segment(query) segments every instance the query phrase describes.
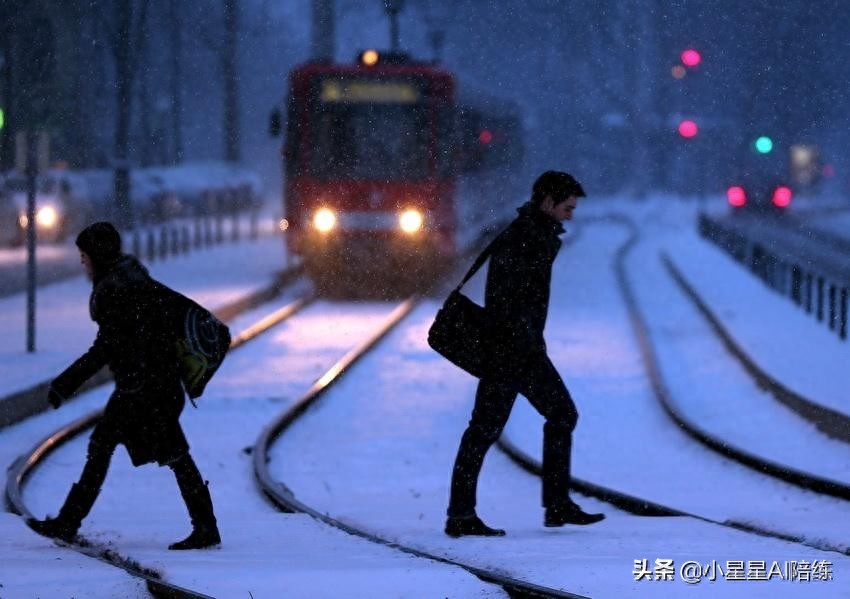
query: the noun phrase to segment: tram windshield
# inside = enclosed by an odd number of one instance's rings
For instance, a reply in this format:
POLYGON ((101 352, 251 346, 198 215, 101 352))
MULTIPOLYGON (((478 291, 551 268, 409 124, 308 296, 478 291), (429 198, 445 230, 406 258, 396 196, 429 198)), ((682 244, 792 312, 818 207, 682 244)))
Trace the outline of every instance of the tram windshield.
POLYGON ((427 139, 427 121, 420 88, 408 82, 364 82, 327 79, 322 82, 318 94, 320 98, 310 126, 310 169, 313 176, 331 179, 360 179, 411 180, 422 179, 428 177, 429 151, 427 139))

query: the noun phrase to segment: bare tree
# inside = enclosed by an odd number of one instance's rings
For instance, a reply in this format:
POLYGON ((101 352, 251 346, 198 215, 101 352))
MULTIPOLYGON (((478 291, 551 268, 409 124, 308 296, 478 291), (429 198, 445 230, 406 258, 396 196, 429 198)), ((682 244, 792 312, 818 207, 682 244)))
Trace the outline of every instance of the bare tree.
POLYGON ((130 199, 130 173, 129 156, 133 101, 133 84, 138 72, 139 59, 147 22, 148 0, 103 0, 99 2, 91 2, 90 8, 97 19, 112 55, 115 68, 115 82, 116 104, 114 150, 114 197, 117 222, 122 226, 131 226, 134 222, 133 208, 130 199))
POLYGON ((237 42, 239 30, 239 12, 237 0, 224 0, 224 40, 220 59, 224 83, 225 159, 230 162, 237 162, 240 158, 240 143, 239 106, 239 93, 237 71, 237 42))
POLYGON ((184 158, 184 147, 182 131, 183 118, 182 84, 183 75, 182 71, 182 50, 183 44, 182 33, 183 21, 179 0, 169 0, 168 10, 169 36, 170 50, 168 67, 169 79, 169 93, 171 102, 170 111, 172 142, 170 156, 172 163, 179 163, 184 158))
POLYGON ((224 90, 223 105, 224 156, 227 161, 237 162, 240 158, 241 150, 241 131, 239 117, 240 98, 238 72, 238 38, 240 31, 240 17, 238 0, 223 0, 223 13, 220 21, 200 30, 199 37, 214 55, 222 77, 224 90))
POLYGON ((12 101, 14 88, 13 67, 14 52, 13 47, 13 35, 16 23, 13 2, 6 0, 0 0, 0 95, 3 99, 3 108, 6 124, 0 131, 0 171, 9 168, 13 163, 13 147, 14 143, 11 124, 15 121, 14 105, 12 101))

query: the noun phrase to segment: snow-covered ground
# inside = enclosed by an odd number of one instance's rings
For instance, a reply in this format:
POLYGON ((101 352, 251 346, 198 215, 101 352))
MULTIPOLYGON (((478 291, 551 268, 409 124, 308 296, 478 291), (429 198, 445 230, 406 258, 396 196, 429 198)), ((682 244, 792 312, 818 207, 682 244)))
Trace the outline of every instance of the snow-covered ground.
MULTIPOLYGON (((617 249, 629 235, 624 226, 591 218, 609 212, 625 213, 639 224, 643 241, 627 257, 628 271, 674 401, 689 417, 751 451, 846 481, 846 446, 825 439, 804 421, 778 407, 737 372, 658 260, 664 248, 746 348, 752 350, 764 368, 804 396, 839 400, 847 373, 837 365, 848 357, 848 345, 785 299, 776 296, 712 246, 696 239, 693 205, 659 197, 645 202, 588 199, 580 206, 555 270, 547 342, 580 411, 574 451, 575 476, 712 519, 752 522, 834 544, 850 538, 850 507, 764 477, 709 452, 678 430, 662 411, 651 389, 611 266, 617 249)), ((488 522, 508 529, 507 538, 450 540, 442 532, 451 462, 472 404, 475 381, 429 351, 424 336, 439 302, 426 299, 386 342, 273 447, 271 469, 306 504, 387 537, 467 562, 592 597, 850 597, 850 560, 842 554, 752 535, 693 518, 639 518, 587 497, 575 498, 590 511, 605 511, 609 518, 588 528, 543 529, 538 482, 494 449, 486 460, 479 490, 479 512, 488 522), (832 581, 715 579, 686 584, 681 569, 688 561, 725 570, 736 561, 753 577, 758 566, 788 568, 827 560, 832 581), (665 580, 656 560, 673 560, 672 580, 665 580), (641 559, 653 573, 637 581, 641 559)), ((134 470, 122 450, 117 452, 103 492, 82 532, 165 574, 169 581, 219 597, 463 597, 504 596, 501 591, 456 568, 413 558, 330 529, 305 516, 279 514, 256 492, 248 452, 263 426, 299 397, 319 375, 388 313, 387 304, 335 304, 322 302, 229 356, 197 410, 188 407, 182 419, 202 474, 209 480, 224 540, 221 550, 175 553, 163 548, 187 532, 189 523, 169 470, 149 466, 134 470)), ((126 575, 37 537, 13 514, 0 514, 0 597, 88 597, 144 596, 144 588, 126 575)), ((86 347, 94 331, 86 316, 87 283, 79 278, 40 291, 39 353, 25 354, 21 297, 0 304, 4 335, 0 342, 0 396, 50 376, 86 347)), ((153 266, 153 274, 213 308, 268 282, 285 258, 279 240, 268 238, 219 248, 153 266)), ((86 436, 59 450, 28 482, 24 499, 36 515, 55 512, 82 466, 86 436)), ((0 458, 6 465, 60 425, 103 405, 110 389, 98 389, 62 407, 0 431, 0 458)), ((532 455, 539 455, 541 420, 519 397, 505 435, 532 455)), ((235 332, 287 301, 286 297, 238 318, 231 326, 235 332)), ((471 281, 469 293, 480 298, 483 274, 471 281)))

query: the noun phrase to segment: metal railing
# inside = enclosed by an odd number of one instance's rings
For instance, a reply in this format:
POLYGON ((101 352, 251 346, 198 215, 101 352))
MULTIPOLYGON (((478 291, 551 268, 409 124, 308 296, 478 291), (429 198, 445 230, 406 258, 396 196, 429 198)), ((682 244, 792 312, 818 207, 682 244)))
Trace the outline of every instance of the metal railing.
POLYGON ((262 226, 260 215, 256 212, 238 214, 202 216, 186 218, 159 224, 139 226, 123 235, 129 244, 129 252, 143 260, 150 262, 188 253, 192 251, 228 242, 237 242, 243 239, 253 240, 274 230, 273 226, 262 226))
POLYGON ((770 289, 788 298, 817 321, 823 323, 843 340, 847 338, 848 304, 848 282, 834 280, 817 270, 817 265, 807 267, 800 265, 803 261, 780 255, 763 244, 748 237, 744 231, 727 225, 701 213, 698 219, 698 230, 701 236, 721 248, 761 280, 770 289))

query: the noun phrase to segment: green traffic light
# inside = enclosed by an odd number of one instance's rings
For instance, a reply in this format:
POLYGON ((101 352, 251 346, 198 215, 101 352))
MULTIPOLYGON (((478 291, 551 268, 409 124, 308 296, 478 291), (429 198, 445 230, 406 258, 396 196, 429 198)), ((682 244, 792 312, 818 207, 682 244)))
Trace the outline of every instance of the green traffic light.
POLYGON ((0 108, 0 130, 2 130, 4 126, 4 112, 2 108, 0 108))
POLYGON ((762 154, 766 154, 772 151, 773 147, 773 143, 770 137, 764 136, 760 136, 754 141, 755 148, 758 152, 762 154))

